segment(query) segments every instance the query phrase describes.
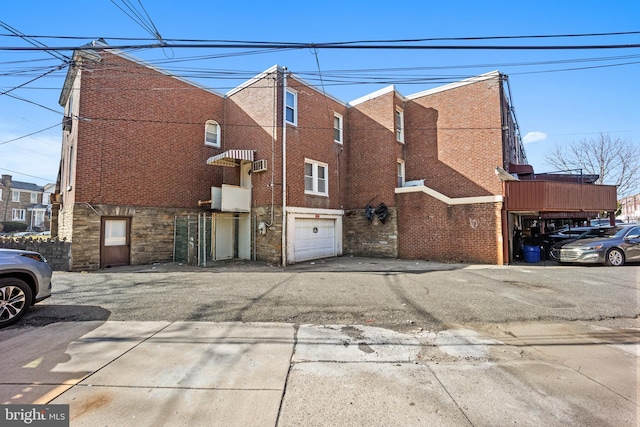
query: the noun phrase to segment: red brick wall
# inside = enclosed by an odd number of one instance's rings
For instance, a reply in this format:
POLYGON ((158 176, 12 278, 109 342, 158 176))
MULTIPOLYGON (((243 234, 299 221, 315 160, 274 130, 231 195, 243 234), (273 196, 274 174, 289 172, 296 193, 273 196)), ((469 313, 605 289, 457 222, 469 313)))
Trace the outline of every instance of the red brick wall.
POLYGON ((166 207, 197 207, 198 200, 209 200, 211 186, 221 181, 218 170, 205 164, 207 158, 220 152, 204 145, 204 123, 209 119, 223 122, 223 98, 214 94, 121 57, 101 51, 102 61, 96 64, 85 64, 82 76, 82 93, 80 99, 80 116, 91 120, 78 122, 78 136, 75 202, 81 202, 166 207))
POLYGON ((346 168, 344 152, 347 148, 340 144, 334 142, 334 113, 341 114, 346 122, 346 107, 298 81, 288 76, 287 87, 296 91, 298 95, 298 105, 297 126, 287 125, 287 183, 288 205, 292 206, 325 209, 340 209, 344 205, 345 191, 343 180, 346 176, 346 168), (304 166, 305 158, 327 164, 328 185, 328 196, 309 195, 305 194, 304 179, 304 166))
MULTIPOLYGON (((253 206, 262 206, 271 204, 273 190, 275 205, 282 205, 282 187, 276 183, 281 183, 281 142, 277 139, 281 132, 281 124, 277 119, 274 123, 274 115, 279 118, 279 107, 273 101, 278 99, 278 92, 280 87, 276 73, 272 73, 261 78, 244 88, 232 94, 227 100, 222 135, 222 145, 225 150, 234 149, 246 149, 257 150, 254 154, 256 160, 267 159, 267 171, 252 174, 252 187, 253 206), (272 175, 275 185, 271 187, 272 175), (275 134, 276 140, 273 140, 275 134)), ((233 184, 239 184, 239 168, 220 167, 224 173, 224 183, 233 184)))
POLYGON ((486 203, 467 205, 447 205, 423 193, 406 193, 397 195, 398 233, 399 233, 398 254, 400 258, 433 260, 444 262, 455 262, 501 264, 501 203, 486 203))
MULTIPOLYGON (((333 123, 334 111, 344 116, 346 122, 346 107, 291 77, 287 77, 287 87, 298 92, 297 126, 287 125, 287 205, 301 207, 332 209, 339 209, 343 204, 346 170, 342 145, 334 143, 333 132, 333 123), (304 158, 328 164, 329 197, 310 195, 304 193, 304 158)), ((227 104, 223 143, 225 149, 239 148, 256 150, 255 158, 268 160, 268 171, 252 175, 254 206, 263 206, 271 203, 271 184, 272 172, 275 185, 274 200, 277 205, 282 205, 282 74, 271 73, 263 78, 259 79, 230 96, 227 104)), ((233 170, 225 171, 225 182, 228 183, 233 170)))
MULTIPOLYGON (((397 142, 395 132, 395 106, 401 104, 393 91, 352 107, 348 111, 347 133, 348 137, 347 142, 348 146, 347 161, 348 179, 348 199, 347 206, 351 209, 363 208, 369 203, 376 206, 381 202, 389 206, 394 206, 395 192, 397 181, 397 159, 404 159, 403 153, 404 145, 397 142)), ((405 128, 407 118, 405 110, 405 128)))
POLYGON ((407 102, 405 109, 405 118, 407 131, 406 142, 406 180, 425 179, 425 185, 434 189, 450 197, 465 197, 501 194, 501 183, 495 175, 495 167, 503 165, 501 118, 500 82, 497 76, 495 79, 485 80, 429 95, 407 102))

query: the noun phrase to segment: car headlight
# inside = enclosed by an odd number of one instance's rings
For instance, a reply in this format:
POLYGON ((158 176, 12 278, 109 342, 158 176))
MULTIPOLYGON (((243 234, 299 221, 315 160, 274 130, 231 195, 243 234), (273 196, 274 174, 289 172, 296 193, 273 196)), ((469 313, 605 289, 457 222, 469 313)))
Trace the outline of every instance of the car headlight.
POLYGON ((597 244, 599 245, 589 246, 585 247, 586 250, 598 250, 602 248, 603 246, 603 244, 597 244))
POLYGON ((45 257, 39 254, 35 253, 23 253, 19 255, 30 258, 40 262, 44 262, 46 263, 47 261, 45 257))

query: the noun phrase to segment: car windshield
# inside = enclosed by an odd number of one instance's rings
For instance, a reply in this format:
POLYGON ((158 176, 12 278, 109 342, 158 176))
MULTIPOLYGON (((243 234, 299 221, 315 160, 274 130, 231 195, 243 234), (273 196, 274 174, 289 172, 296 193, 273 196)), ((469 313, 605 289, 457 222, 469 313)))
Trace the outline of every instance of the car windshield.
POLYGON ((588 230, 584 232, 577 237, 577 239, 581 239, 595 237, 604 236, 609 229, 601 228, 595 228, 597 229, 588 230))
POLYGON ((627 230, 628 230, 628 227, 615 227, 606 231, 603 235, 603 237, 608 238, 622 238, 627 230))

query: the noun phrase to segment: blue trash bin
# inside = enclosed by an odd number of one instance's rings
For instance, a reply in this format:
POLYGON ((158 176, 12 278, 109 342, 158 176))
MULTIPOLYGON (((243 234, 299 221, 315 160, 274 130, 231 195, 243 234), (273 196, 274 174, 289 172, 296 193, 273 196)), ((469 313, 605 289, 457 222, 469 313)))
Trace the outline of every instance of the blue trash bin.
POLYGON ((537 246, 523 246, 522 251, 523 249, 523 253, 524 261, 530 263, 535 263, 540 262, 540 248, 537 246))

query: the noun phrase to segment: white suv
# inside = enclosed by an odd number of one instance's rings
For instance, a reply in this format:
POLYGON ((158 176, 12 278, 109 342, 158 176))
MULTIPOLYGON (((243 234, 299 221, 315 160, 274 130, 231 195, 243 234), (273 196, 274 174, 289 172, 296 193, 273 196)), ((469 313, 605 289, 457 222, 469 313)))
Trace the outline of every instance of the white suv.
POLYGON ((51 284, 52 270, 44 257, 40 253, 24 250, 0 249, 0 328, 10 325, 20 320, 30 306, 51 296, 51 284))

